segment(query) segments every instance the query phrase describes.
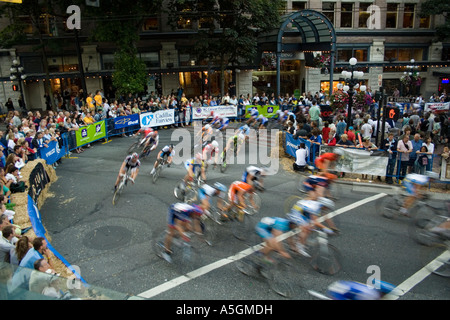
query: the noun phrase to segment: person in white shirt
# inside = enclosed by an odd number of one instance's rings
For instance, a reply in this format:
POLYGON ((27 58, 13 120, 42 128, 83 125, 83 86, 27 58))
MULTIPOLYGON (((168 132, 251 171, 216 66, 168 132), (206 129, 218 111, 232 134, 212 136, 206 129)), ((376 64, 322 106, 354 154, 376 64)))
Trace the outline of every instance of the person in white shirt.
POLYGON ((305 167, 307 164, 306 159, 307 159, 309 155, 309 151, 307 147, 306 149, 305 143, 300 143, 300 144, 297 151, 296 152, 296 159, 294 163, 293 162, 293 167, 294 171, 303 171, 305 167))
POLYGON ((373 131, 372 125, 369 124, 367 118, 365 118, 364 121, 363 125, 362 125, 360 130, 361 132, 362 138, 367 137, 371 137, 373 131))

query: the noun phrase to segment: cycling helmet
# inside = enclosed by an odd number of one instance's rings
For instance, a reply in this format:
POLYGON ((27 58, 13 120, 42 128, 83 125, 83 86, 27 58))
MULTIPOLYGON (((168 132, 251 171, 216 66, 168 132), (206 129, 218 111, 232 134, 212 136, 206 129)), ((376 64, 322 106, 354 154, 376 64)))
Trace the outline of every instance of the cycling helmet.
POLYGON ((158 135, 158 131, 156 129, 153 133, 154 135, 158 135))
POLYGON ((203 210, 199 205, 193 204, 192 207, 192 211, 194 214, 201 215, 203 214, 203 210))
POLYGON ((211 142, 211 144, 214 148, 218 148, 219 147, 219 143, 218 142, 214 140, 214 141, 211 142))
POLYGON ((439 174, 435 172, 431 171, 426 171, 425 173, 426 177, 427 175, 430 179, 439 180, 439 174))
POLYGON ((334 201, 331 200, 324 197, 319 197, 317 200, 321 205, 331 210, 333 210, 335 206, 334 201))
POLYGON ((139 159, 139 154, 135 152, 131 155, 131 157, 137 159, 135 160, 139 159))
POLYGON ((361 283, 356 282, 352 281, 345 281, 341 280, 333 283, 328 287, 328 294, 332 299, 337 300, 379 300, 381 296, 380 292, 361 283))
POLYGON ((172 143, 171 145, 170 143, 169 148, 174 149, 174 145, 172 143))
POLYGON ((226 192, 227 190, 227 188, 225 187, 226 186, 218 182, 217 182, 215 183, 214 183, 213 187, 218 190, 222 192, 226 192))

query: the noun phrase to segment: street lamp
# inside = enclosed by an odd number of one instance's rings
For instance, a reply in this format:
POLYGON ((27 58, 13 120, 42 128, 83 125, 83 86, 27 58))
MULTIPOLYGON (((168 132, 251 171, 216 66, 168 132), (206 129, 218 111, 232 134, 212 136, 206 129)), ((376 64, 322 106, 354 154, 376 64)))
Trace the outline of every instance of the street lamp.
POLYGON ((411 94, 413 84, 414 85, 415 85, 419 78, 419 71, 418 73, 419 66, 416 65, 414 59, 410 59, 411 65, 407 65, 406 67, 406 71, 404 71, 404 75, 402 78, 406 84, 407 88, 409 88, 409 92, 407 93, 411 94))
MULTIPOLYGON (((349 61, 350 71, 342 70, 341 75, 347 85, 343 85, 343 90, 347 92, 349 96, 348 108, 347 115, 347 130, 351 126, 352 118, 351 111, 352 113, 353 101, 354 89, 358 89, 360 80, 364 76, 364 72, 356 70, 355 69, 357 62, 356 58, 352 57, 349 61)), ((360 89, 362 91, 366 91, 366 86, 362 85, 360 89)))
POLYGON ((22 110, 26 110, 25 102, 23 92, 22 81, 26 79, 28 77, 27 76, 24 72, 24 67, 20 65, 19 61, 15 58, 12 62, 12 65, 10 69, 11 75, 10 73, 10 78, 13 82, 17 80, 19 84, 20 95, 22 103, 20 106, 22 110))

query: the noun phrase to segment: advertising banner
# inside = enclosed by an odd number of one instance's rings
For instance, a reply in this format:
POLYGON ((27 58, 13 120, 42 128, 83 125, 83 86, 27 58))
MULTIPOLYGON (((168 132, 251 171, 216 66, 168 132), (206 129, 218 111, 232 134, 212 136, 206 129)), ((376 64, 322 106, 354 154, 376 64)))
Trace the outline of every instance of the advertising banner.
MULTIPOLYGON (((273 117, 280 108, 278 105, 267 105, 263 106, 257 105, 249 105, 245 106, 245 111, 246 113, 250 110, 248 109, 257 108, 259 113, 259 114, 265 116, 263 117, 269 118, 273 117)), ((246 114, 246 118, 250 118, 250 114, 246 114)))
POLYGON ((310 148, 311 144, 311 142, 307 140, 302 138, 294 139, 293 135, 287 133, 286 136, 286 141, 285 152, 294 157, 296 157, 296 152, 301 142, 305 143, 305 147, 308 148, 310 148))
POLYGON ((426 112, 431 111, 442 112, 446 112, 450 110, 450 102, 445 102, 447 103, 427 103, 426 102, 424 111, 426 112))
POLYGON ((213 112, 214 116, 218 116, 222 118, 230 118, 237 117, 237 107, 233 105, 221 105, 219 106, 212 106, 200 107, 192 108, 192 119, 194 120, 210 118, 212 117, 211 113, 213 112))
POLYGON ((114 118, 114 129, 119 129, 131 126, 138 125, 140 124, 139 114, 137 113, 129 115, 114 118))
POLYGON ((65 148, 67 148, 63 145, 61 149, 57 141, 50 141, 47 148, 43 148, 39 149, 40 157, 45 160, 46 160, 47 164, 52 165, 62 157, 64 156, 66 152, 65 148))
POLYGON ((340 155, 340 157, 336 164, 335 171, 342 172, 364 174, 369 174, 379 176, 385 176, 389 155, 386 151, 378 150, 372 151, 368 151, 360 149, 352 148, 335 147, 320 145, 320 154, 327 152, 332 152, 340 155))
POLYGON ((175 123, 174 109, 169 109, 165 110, 162 110, 154 112, 149 112, 140 114, 140 126, 143 127, 152 127, 159 126, 170 125, 175 123))
POLYGON ((102 138, 106 137, 106 131, 105 120, 101 120, 103 121, 96 122, 96 123, 85 126, 80 127, 80 129, 76 131, 76 140, 77 146, 81 146, 92 142, 102 138))

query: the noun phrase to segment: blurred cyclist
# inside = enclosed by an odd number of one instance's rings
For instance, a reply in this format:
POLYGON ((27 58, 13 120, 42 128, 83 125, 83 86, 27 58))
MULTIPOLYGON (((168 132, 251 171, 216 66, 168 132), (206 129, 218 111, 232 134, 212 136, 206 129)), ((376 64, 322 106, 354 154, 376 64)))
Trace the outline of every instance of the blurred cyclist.
POLYGON ((430 179, 434 179, 439 180, 439 175, 431 171, 426 171, 425 175, 418 174, 414 173, 407 174, 403 180, 402 185, 405 189, 408 195, 405 199, 400 209, 400 213, 406 216, 409 215, 408 211, 412 206, 417 199, 421 199, 426 191, 426 187, 430 180, 430 179))
POLYGON ((174 148, 173 144, 169 144, 171 145, 166 145, 166 146, 162 148, 162 150, 158 153, 157 158, 151 171, 150 174, 152 174, 154 173, 159 160, 164 157, 167 156, 167 165, 169 168, 172 162, 173 158, 173 157, 175 154, 174 148))
POLYGON ((365 284, 353 281, 348 281, 340 280, 332 283, 328 288, 327 295, 333 300, 379 300, 388 294, 399 295, 399 291, 393 285, 383 281, 376 281, 373 287, 365 284))
POLYGON ((263 178, 266 173, 264 169, 254 166, 248 166, 245 170, 242 177, 242 181, 251 185, 253 185, 256 180, 257 182, 258 180, 260 189, 264 190, 264 183, 263 178))
POLYGON ((199 170, 203 181, 206 181, 206 174, 205 163, 202 159, 202 155, 201 153, 197 153, 194 158, 190 159, 185 162, 185 167, 187 171, 187 173, 184 178, 184 182, 186 183, 193 180, 198 172, 199 170))
MULTIPOLYGON (((169 207, 167 219, 168 223, 168 232, 164 242, 164 246, 165 250, 164 258, 169 262, 171 262, 170 254, 172 254, 171 247, 173 237, 177 231, 183 240, 189 241, 190 239, 186 232, 193 229, 193 224, 194 220, 198 220, 199 217, 203 214, 203 210, 200 206, 183 203, 175 203, 169 207)), ((201 232, 201 230, 194 230, 198 232, 201 232)))
POLYGON ((256 209, 258 209, 253 199, 252 194, 255 190, 261 190, 260 184, 256 181, 251 185, 245 182, 241 181, 234 181, 230 186, 228 192, 229 204, 224 210, 224 216, 231 209, 236 206, 240 206, 242 208, 246 208, 247 206, 245 199, 245 195, 249 193, 249 200, 252 206, 256 209))
POLYGON ((115 191, 116 190, 119 183, 122 178, 127 172, 130 168, 131 170, 129 180, 131 180, 133 185, 138 174, 140 165, 139 156, 137 153, 133 153, 132 155, 128 155, 122 163, 115 183, 114 190, 115 191))
POLYGON ((213 141, 209 143, 204 147, 202 152, 203 152, 202 156, 204 161, 208 164, 213 162, 215 167, 219 162, 219 143, 215 140, 213 140, 213 141), (214 155, 214 161, 213 158, 213 153, 214 155))
POLYGON ((217 182, 212 186, 207 184, 203 184, 198 190, 198 195, 201 206, 205 213, 209 214, 210 206, 211 208, 212 197, 217 196, 218 198, 217 205, 217 209, 222 210, 226 207, 224 201, 226 195, 227 189, 223 184, 217 182))

